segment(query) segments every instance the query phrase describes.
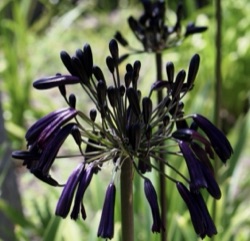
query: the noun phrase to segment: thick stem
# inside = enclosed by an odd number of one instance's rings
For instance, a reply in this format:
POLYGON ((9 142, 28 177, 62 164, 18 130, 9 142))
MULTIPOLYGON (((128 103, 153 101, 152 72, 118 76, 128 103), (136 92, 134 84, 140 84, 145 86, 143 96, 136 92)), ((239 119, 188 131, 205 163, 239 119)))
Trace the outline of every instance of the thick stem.
MULTIPOLYGON (((159 162, 159 171, 160 169, 159 176, 159 189, 160 197, 161 215, 162 223, 165 228, 165 231, 162 231, 161 234, 161 241, 166 241, 167 239, 167 224, 166 215, 167 211, 166 192, 166 180, 163 174, 162 176, 161 173, 165 173, 165 166, 164 162, 159 162)), ((156 74, 157 72, 156 80, 162 80, 162 54, 160 53, 156 53, 156 74)), ((163 94, 161 90, 157 92, 157 100, 159 104, 161 102, 163 98, 163 94)), ((161 159, 164 159, 164 155, 163 154, 159 154, 161 159)))
POLYGON ((120 186, 121 186, 121 216, 122 237, 122 241, 134 241, 134 223, 133 214, 134 216, 133 209, 133 164, 131 159, 126 159, 123 164, 121 170, 120 186))
MULTIPOLYGON (((222 81, 221 64, 222 59, 221 48, 222 46, 221 41, 222 43, 221 35, 222 17, 221 0, 216 0, 215 3, 216 26, 215 45, 215 54, 216 52, 215 61, 215 95, 214 116, 214 124, 219 128, 221 128, 221 121, 220 117, 221 101, 222 81)), ((216 222, 217 205, 216 200, 213 201, 212 212, 212 217, 215 222, 216 222)), ((214 167, 215 173, 215 178, 218 179, 218 173, 217 171, 219 167, 218 164, 218 157, 215 161, 214 167)), ((216 237, 212 236, 212 241, 214 241, 216 237)))

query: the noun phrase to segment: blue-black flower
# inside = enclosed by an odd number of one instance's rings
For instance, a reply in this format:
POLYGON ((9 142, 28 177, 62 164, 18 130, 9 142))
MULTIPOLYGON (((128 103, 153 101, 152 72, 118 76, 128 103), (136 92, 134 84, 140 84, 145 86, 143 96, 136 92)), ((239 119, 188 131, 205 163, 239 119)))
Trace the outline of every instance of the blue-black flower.
POLYGON ((195 193, 189 191, 182 183, 178 182, 177 181, 176 185, 179 192, 186 204, 190 213, 191 218, 194 228, 196 232, 202 239, 206 236, 210 237, 218 233, 217 232, 217 231, 213 221, 207 209, 206 205, 202 196, 199 192, 195 192, 195 193))
POLYGON ((164 230, 164 228, 162 224, 159 207, 158 205, 157 194, 153 185, 149 179, 145 177, 144 182, 144 189, 145 195, 149 203, 151 209, 153 220, 152 229, 151 227, 152 232, 156 232, 160 233, 163 228, 164 230))
POLYGON ((56 208, 55 214, 64 218, 66 218, 70 210, 70 209, 75 192, 76 189, 82 174, 84 170, 84 164, 82 163, 80 163, 77 167, 72 173, 69 177, 65 186, 62 192, 58 202, 56 208))
POLYGON ((112 183, 110 183, 107 189, 103 207, 102 212, 101 218, 98 230, 98 237, 101 237, 107 239, 112 239, 114 234, 114 211, 115 199, 116 189, 114 184, 112 183))
POLYGON ((224 134, 213 124, 206 118, 202 115, 196 114, 197 115, 193 115, 193 119, 196 124, 203 130, 209 139, 215 151, 224 164, 231 156, 233 152, 232 146, 224 134))

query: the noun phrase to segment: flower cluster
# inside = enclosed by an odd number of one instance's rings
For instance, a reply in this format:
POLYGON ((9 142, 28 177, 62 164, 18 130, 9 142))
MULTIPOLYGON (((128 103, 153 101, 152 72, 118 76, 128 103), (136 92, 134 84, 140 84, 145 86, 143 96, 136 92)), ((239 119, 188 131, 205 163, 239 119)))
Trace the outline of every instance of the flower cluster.
POLYGON ((118 177, 117 173, 125 162, 132 162, 134 169, 144 180, 144 191, 152 212, 153 221, 152 232, 160 232, 164 229, 161 219, 156 192, 152 183, 145 175, 149 171, 158 170, 157 163, 162 162, 177 173, 180 179, 177 180, 165 173, 160 173, 176 184, 181 196, 187 204, 195 230, 200 237, 216 235, 216 229, 200 193, 200 189, 206 189, 214 198, 219 199, 221 195, 220 189, 213 175, 213 169, 210 159, 214 159, 215 153, 225 163, 232 153, 232 148, 225 135, 203 116, 196 114, 185 116, 184 111, 183 97, 193 88, 200 61, 199 55, 195 54, 190 61, 188 71, 182 70, 175 74, 173 62, 168 62, 166 66, 166 80, 156 80, 152 85, 147 95, 143 95, 138 87, 138 83, 141 65, 139 61, 127 64, 124 76, 119 75, 119 52, 116 40, 111 40, 109 44, 110 55, 106 59, 106 64, 111 74, 111 78, 105 77, 100 67, 94 65, 91 47, 87 43, 82 49, 78 49, 72 57, 65 51, 61 51, 61 59, 70 74, 58 74, 54 76, 36 80, 33 85, 37 89, 41 90, 53 88, 58 88, 68 107, 50 113, 39 120, 29 128, 26 134, 27 150, 16 151, 12 154, 14 158, 22 159, 25 166, 38 178, 52 186, 63 186, 63 190, 56 208, 56 215, 65 218, 70 213, 71 218, 76 220, 80 213, 84 220, 87 216, 83 201, 85 192, 91 182, 93 174, 98 174, 102 169, 104 163, 109 162, 113 163, 113 174, 106 193, 98 232, 98 236, 111 239, 114 232, 114 210, 116 189, 114 179, 118 177), (72 135, 81 155, 83 160, 70 175, 65 185, 59 184, 50 174, 51 167, 56 160, 59 151, 68 135, 72 135), (89 114, 82 112, 78 106, 77 99, 74 94, 68 95, 66 86, 75 84, 81 86, 83 90, 91 99, 93 106, 89 114), (189 173, 189 177, 184 176, 175 166, 160 157, 159 153, 164 154, 173 154, 184 158, 189 173), (159 90, 164 90, 165 95, 160 103, 154 105, 152 95, 159 90))
MULTIPOLYGON (((183 13, 183 5, 179 2, 176 13, 176 22, 174 26, 169 26, 165 25, 165 13, 166 9, 164 0, 160 0, 153 2, 146 0, 142 0, 144 11, 142 15, 136 20, 132 15, 128 19, 128 23, 130 28, 134 34, 136 38, 140 41, 143 46, 144 50, 138 50, 129 45, 128 41, 124 37, 121 32, 117 31, 115 35, 116 40, 122 45, 128 48, 136 53, 151 52, 159 53, 166 49, 179 45, 184 39, 193 34, 204 32, 208 28, 204 26, 196 26, 195 23, 191 22, 186 26, 185 31, 182 31, 181 22, 182 17, 183 13)), ((128 56, 128 54, 126 54, 120 58, 122 60, 128 56)))

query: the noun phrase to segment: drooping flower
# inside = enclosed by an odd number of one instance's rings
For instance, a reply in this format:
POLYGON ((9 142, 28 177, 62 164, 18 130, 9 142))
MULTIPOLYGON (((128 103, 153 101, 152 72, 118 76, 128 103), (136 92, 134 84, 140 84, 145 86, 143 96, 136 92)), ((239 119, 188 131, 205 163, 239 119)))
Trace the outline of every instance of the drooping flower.
POLYGON ((197 114, 195 115, 193 115, 193 119, 196 124, 205 132, 211 143, 215 151, 219 157, 224 163, 229 159, 233 152, 231 145, 223 133, 206 118, 201 115, 197 114))
POLYGON ((101 218, 98 230, 98 232, 97 236, 100 237, 107 239, 107 238, 112 239, 114 234, 114 215, 115 199, 116 189, 114 184, 112 182, 108 187, 107 189, 103 207, 102 212, 101 218))
POLYGON ((153 223, 152 228, 151 227, 152 232, 156 232, 160 233, 163 228, 164 230, 161 219, 160 214, 159 206, 158 205, 157 194, 152 183, 151 182, 148 178, 145 178, 144 183, 144 189, 145 195, 149 203, 151 210, 153 219, 153 223))
POLYGON ((218 233, 217 232, 217 231, 213 221, 208 211, 204 200, 199 192, 195 192, 195 193, 189 191, 182 183, 178 182, 177 182, 176 186, 181 196, 185 202, 188 208, 194 228, 196 232, 202 239, 206 236, 210 237, 218 233))

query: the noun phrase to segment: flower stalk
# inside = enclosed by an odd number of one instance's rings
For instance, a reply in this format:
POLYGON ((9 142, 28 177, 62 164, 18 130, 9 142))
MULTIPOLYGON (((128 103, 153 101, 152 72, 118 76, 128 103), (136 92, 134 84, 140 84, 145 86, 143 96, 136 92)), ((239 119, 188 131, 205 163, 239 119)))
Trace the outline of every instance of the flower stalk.
POLYGON ((134 176, 133 169, 133 161, 130 159, 125 159, 122 166, 121 171, 120 183, 121 191, 121 214, 122 236, 122 241, 128 240, 133 241, 134 241, 134 218, 133 197, 133 174, 134 176))
MULTIPOLYGON (((161 216, 162 224, 165 228, 161 233, 161 241, 167 241, 167 221, 166 217, 167 209, 167 197, 166 193, 167 191, 166 178, 160 173, 165 173, 165 165, 163 162, 159 162, 159 194, 160 198, 161 216)), ((162 73, 162 53, 157 53, 155 54, 156 66, 156 79, 157 81, 161 81, 163 80, 162 73)), ((160 90, 157 93, 157 100, 158 104, 160 104, 163 98, 163 92, 164 91, 160 90)), ((160 153, 158 158, 164 159, 166 159, 165 158, 164 154, 160 153)), ((161 113, 158 114, 161 115, 161 113)))

